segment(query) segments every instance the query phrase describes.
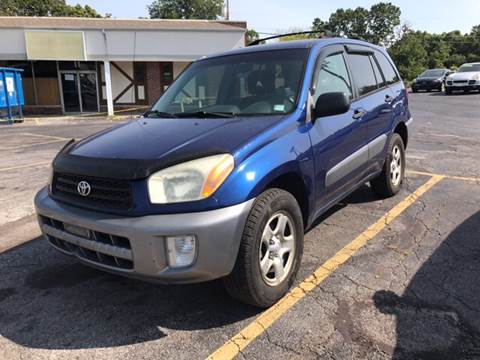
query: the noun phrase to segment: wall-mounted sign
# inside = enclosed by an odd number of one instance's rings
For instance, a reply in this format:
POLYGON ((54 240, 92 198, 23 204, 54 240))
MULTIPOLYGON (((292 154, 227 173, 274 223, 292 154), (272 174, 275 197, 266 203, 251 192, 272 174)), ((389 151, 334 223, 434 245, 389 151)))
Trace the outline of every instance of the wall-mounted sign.
POLYGON ((26 30, 25 35, 27 58, 30 60, 54 60, 77 61, 85 61, 86 57, 84 33, 81 31, 54 31, 26 30))

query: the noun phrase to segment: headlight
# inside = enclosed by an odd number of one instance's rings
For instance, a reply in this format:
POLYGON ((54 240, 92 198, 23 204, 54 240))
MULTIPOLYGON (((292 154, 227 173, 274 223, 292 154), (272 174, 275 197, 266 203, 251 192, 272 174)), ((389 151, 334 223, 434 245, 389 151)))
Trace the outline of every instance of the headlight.
POLYGON ((207 198, 215 192, 225 180, 234 168, 234 162, 233 157, 229 154, 222 154, 198 159, 180 164, 157 172, 150 176, 148 180, 148 189, 150 202, 156 204, 161 204, 182 202, 199 200, 207 198))
POLYGON ((414 80, 413 78, 413 83, 416 83, 417 81, 416 77, 414 80))
POLYGON ((472 80, 478 80, 476 81, 480 80, 480 74, 475 74, 474 76, 473 74, 472 80))

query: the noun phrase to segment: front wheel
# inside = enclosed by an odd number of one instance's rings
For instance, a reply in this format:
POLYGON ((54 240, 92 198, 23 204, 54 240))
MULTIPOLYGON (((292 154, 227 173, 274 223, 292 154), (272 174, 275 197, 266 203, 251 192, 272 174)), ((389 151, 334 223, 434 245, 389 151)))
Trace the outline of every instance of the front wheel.
POLYGON ((399 134, 394 133, 389 144, 386 160, 381 174, 376 178, 370 182, 374 192, 383 197, 389 197, 397 194, 400 190, 403 182, 405 169, 405 149, 403 141, 399 134))
POLYGON ((269 189, 260 195, 255 201, 246 223, 236 262, 232 273, 223 279, 225 286, 230 295, 243 302, 260 307, 268 307, 272 305, 285 295, 293 283, 299 268, 303 251, 303 242, 304 232, 302 214, 296 199, 289 193, 280 189, 269 189))

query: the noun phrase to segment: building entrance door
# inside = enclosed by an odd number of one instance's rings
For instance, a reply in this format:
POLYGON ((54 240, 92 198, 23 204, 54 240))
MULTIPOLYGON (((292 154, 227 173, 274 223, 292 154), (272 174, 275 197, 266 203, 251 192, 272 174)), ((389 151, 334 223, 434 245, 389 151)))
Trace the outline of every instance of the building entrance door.
POLYGON ((99 112, 99 106, 97 76, 96 72, 92 71, 60 71, 61 79, 64 113, 87 112, 99 112))
POLYGON ((61 80, 63 99, 64 112, 81 112, 80 107, 79 91, 78 82, 78 77, 76 73, 61 73, 61 80))

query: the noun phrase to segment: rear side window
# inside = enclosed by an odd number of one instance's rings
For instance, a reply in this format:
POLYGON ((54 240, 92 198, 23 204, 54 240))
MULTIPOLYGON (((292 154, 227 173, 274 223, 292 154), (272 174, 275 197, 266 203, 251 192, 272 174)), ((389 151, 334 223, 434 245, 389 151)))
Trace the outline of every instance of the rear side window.
POLYGON ((388 85, 394 84, 400 81, 400 79, 396 71, 390 62, 386 57, 385 55, 377 51, 375 55, 375 56, 378 61, 384 75, 386 81, 388 85))
POLYGON ((340 92, 345 93, 348 97, 352 98, 353 96, 350 80, 345 61, 342 53, 338 53, 327 57, 323 60, 318 71, 314 92, 314 101, 316 101, 320 95, 332 92, 340 92))
POLYGON ((354 78, 356 87, 357 87, 359 94, 357 95, 361 96, 365 95, 377 89, 377 83, 372 65, 368 54, 350 54, 348 58, 353 78, 354 78))

